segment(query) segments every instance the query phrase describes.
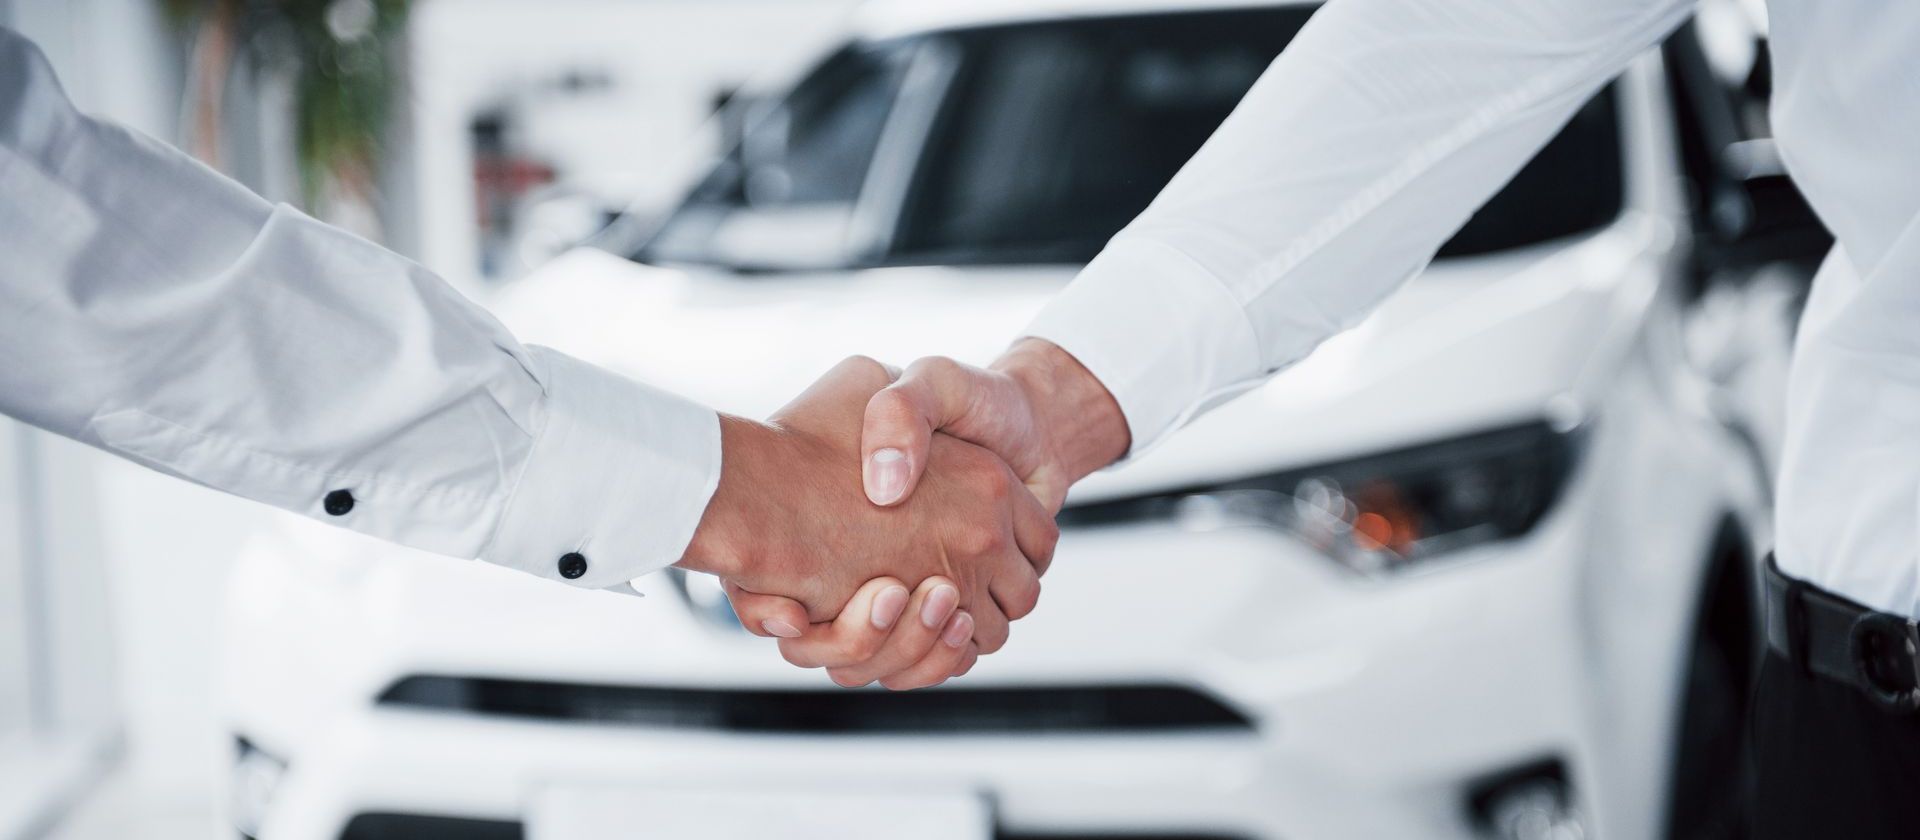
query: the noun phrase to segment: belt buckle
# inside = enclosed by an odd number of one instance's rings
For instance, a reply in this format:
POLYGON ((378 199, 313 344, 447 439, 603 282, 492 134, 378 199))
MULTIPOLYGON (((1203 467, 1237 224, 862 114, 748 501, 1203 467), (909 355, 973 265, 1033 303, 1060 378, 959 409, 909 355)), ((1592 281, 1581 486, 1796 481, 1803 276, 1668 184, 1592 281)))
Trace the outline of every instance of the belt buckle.
POLYGON ((1849 654, 1861 687, 1868 697, 1887 711, 1905 713, 1920 711, 1920 626, 1914 621, 1883 613, 1867 612, 1856 619, 1849 632, 1849 654), (1882 666, 1891 664, 1904 671, 1913 688, 1890 684, 1882 666))

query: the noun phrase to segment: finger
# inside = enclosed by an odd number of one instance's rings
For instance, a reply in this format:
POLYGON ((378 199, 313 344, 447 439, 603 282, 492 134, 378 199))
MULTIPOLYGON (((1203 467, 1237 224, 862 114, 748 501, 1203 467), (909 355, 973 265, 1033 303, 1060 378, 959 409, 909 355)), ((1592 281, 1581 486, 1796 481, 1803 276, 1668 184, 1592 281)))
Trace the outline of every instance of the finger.
POLYGON ((891 635, 874 655, 861 661, 830 669, 829 674, 837 684, 850 687, 864 685, 912 667, 936 648, 942 631, 957 610, 959 595, 958 588, 942 578, 931 578, 918 588, 904 618, 894 626, 891 635))
POLYGON ((955 677, 963 676, 969 672, 977 662, 980 656, 978 645, 970 642, 965 654, 950 676, 955 677))
POLYGON ((1050 566, 1059 538, 1059 530, 1055 516, 1049 508, 1031 492, 1014 491, 1010 495, 1015 542, 1030 563, 1036 576, 1043 576, 1050 566))
POLYGON ((910 495, 926 467, 932 432, 963 419, 976 401, 979 378, 971 375, 972 369, 946 358, 930 357, 914 362, 901 377, 869 398, 864 419, 862 448, 864 485, 870 501, 883 506, 899 503, 910 495))
POLYGON ((962 611, 954 614, 941 629, 938 640, 929 652, 916 662, 901 670, 880 679, 881 684, 888 689, 898 691, 934 686, 943 682, 957 670, 969 651, 976 649, 970 638, 975 626, 969 613, 962 611))
POLYGON ((1029 568, 1015 573, 997 576, 989 583, 989 593, 994 603, 1009 621, 1017 621, 1031 614, 1037 605, 1042 584, 1029 568))
POLYGON ((1052 518, 1032 495, 1022 490, 1016 490, 1011 493, 1008 501, 1012 508, 1013 543, 1018 547, 1018 552, 1010 551, 1003 556, 988 583, 988 593, 1008 620, 1018 620, 1030 614, 1037 605, 1041 589, 1040 578, 1050 563, 1058 533, 1052 518))
POLYGON ((853 664, 871 658, 881 647, 900 618, 907 602, 907 589, 897 578, 881 577, 864 584, 834 620, 813 624, 798 637, 780 639, 779 647, 783 657, 790 663, 803 668, 832 667, 853 664))
POLYGON ((1004 646, 1010 634, 1009 619, 991 596, 976 599, 977 603, 967 606, 974 619, 975 627, 973 639, 978 644, 981 655, 995 653, 1004 646))
POLYGON ((723 581, 723 589, 741 625, 752 634, 763 637, 793 638, 801 636, 804 630, 810 626, 806 608, 796 601, 782 596, 753 593, 743 589, 730 581, 723 581))

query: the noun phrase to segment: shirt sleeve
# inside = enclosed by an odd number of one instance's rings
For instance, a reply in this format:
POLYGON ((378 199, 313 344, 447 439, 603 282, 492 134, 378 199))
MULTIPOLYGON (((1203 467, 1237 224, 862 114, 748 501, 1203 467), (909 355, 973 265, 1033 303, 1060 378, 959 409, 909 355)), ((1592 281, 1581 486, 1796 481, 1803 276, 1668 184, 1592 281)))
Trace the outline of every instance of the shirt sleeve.
POLYGON ((1076 357, 1108 387, 1127 416, 1137 454, 1197 414, 1258 384, 1358 321, 1410 277, 1608 80, 1687 18, 1692 0, 1332 0, 1319 10, 1214 135, 1153 202, 1037 318, 1026 334, 1052 341, 1076 357))
POLYGON ((547 578, 598 589, 678 561, 719 478, 720 435, 713 411, 544 348, 522 346, 502 325, 426 270, 384 249, 264 200, 162 143, 75 112, 39 51, 15 32, 0 33, 0 412, 192 481, 406 545, 448 555, 479 558, 547 578))

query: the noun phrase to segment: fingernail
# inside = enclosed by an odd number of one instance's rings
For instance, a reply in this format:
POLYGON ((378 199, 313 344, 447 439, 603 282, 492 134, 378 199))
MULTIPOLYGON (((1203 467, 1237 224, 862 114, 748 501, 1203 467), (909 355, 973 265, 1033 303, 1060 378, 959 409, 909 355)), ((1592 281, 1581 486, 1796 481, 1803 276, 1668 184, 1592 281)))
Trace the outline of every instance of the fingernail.
POLYGON ((906 607, 909 599, 909 592, 902 586, 892 586, 885 589, 875 597, 872 605, 871 620, 873 627, 880 630, 886 630, 893 626, 906 607))
POLYGON ((942 641, 950 647, 959 648, 968 642, 973 634, 974 622, 970 615, 964 612, 960 612, 953 617, 942 636, 942 641))
POLYGON ((938 628, 947 618, 957 605, 958 594, 956 588, 947 584, 940 584, 930 593, 923 605, 921 617, 924 626, 930 629, 938 628))
POLYGON ((796 638, 802 635, 800 631, 786 622, 776 619, 767 619, 762 622, 762 628, 771 635, 782 638, 796 638))
POLYGON ((876 451, 870 456, 866 478, 866 487, 869 498, 874 504, 887 505, 896 502, 905 494, 909 472, 909 466, 904 452, 894 448, 885 448, 876 451))

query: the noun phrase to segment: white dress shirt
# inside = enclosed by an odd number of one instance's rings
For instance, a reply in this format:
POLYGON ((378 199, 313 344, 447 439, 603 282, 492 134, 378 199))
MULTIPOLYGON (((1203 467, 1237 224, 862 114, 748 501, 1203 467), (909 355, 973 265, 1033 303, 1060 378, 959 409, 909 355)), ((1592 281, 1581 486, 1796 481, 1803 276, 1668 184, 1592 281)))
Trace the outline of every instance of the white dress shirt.
POLYGON ((432 274, 393 253, 263 199, 161 143, 75 112, 38 49, 17 34, 0 28, 0 412, 190 480, 393 541, 448 555, 480 559, 588 588, 611 586, 679 560, 719 477, 719 427, 714 412, 544 348, 522 346, 499 323, 432 274))
MULTIPOLYGON (((1071 351, 1112 391, 1129 421, 1137 452, 1205 409, 1260 382, 1359 320, 1410 276, 1609 79, 1688 17, 1691 0, 1334 0, 1317 13, 1206 146, 1028 330, 1071 351)), ((1819 274, 1800 332, 1791 378, 1786 452, 1779 482, 1776 546, 1782 570, 1880 609, 1920 615, 1920 55, 1920 3, 1867 0, 1772 0, 1769 5, 1775 81, 1774 129, 1788 168, 1838 242, 1819 274)))

